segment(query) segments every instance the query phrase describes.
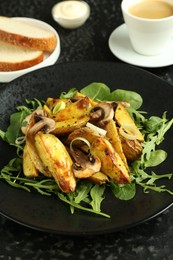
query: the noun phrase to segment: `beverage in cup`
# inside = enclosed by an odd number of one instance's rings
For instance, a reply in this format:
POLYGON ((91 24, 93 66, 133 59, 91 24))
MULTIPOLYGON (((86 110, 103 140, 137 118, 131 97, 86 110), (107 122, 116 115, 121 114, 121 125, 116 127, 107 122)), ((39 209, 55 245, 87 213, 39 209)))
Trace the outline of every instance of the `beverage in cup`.
POLYGON ((130 40, 135 51, 143 55, 157 55, 166 50, 168 47, 173 48, 173 46, 170 46, 171 39, 173 36, 173 0, 122 0, 121 7, 125 23, 127 27, 130 40))

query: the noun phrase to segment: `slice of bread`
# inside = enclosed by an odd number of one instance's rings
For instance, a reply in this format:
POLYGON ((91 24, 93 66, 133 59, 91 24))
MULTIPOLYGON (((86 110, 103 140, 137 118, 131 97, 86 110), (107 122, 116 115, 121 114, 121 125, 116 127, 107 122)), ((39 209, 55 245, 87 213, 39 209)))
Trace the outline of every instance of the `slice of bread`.
POLYGON ((43 52, 41 51, 33 50, 28 48, 16 46, 11 44, 0 41, 0 71, 14 71, 28 68, 37 64, 43 61, 43 52))
POLYGON ((53 32, 36 27, 31 25, 24 22, 19 21, 12 18, 1 16, 0 17, 0 40, 3 41, 16 45, 31 48, 37 50, 46 51, 50 52, 54 50, 56 46, 56 37, 53 32))

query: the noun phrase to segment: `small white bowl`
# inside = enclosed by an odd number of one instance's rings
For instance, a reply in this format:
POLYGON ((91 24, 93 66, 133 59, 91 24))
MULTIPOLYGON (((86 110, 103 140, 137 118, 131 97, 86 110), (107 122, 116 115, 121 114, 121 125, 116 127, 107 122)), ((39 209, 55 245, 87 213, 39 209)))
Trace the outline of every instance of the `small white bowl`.
POLYGON ((62 1, 54 5, 52 9, 52 15, 53 19, 57 22, 63 27, 67 29, 75 29, 83 25, 89 17, 90 13, 90 6, 85 2, 81 0, 70 0, 66 1, 62 1))
POLYGON ((19 20, 38 27, 54 32, 55 35, 57 39, 57 45, 53 52, 49 54, 50 53, 44 53, 44 60, 40 63, 36 65, 29 68, 24 69, 15 71, 5 72, 0 72, 0 82, 6 83, 4 82, 9 82, 25 74, 38 69, 55 64, 55 63, 58 59, 60 54, 60 38, 58 34, 54 28, 48 24, 40 20, 35 19, 31 18, 19 17, 14 17, 13 19, 19 20))

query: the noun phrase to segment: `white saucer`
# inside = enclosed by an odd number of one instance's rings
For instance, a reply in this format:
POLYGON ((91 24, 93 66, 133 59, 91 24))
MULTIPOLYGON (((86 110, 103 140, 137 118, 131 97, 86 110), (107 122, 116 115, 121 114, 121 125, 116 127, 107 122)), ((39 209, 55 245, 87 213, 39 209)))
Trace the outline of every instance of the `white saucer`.
POLYGON ((111 34, 109 38, 108 44, 110 49, 115 56, 121 60, 130 64, 131 64, 143 67, 154 68, 167 66, 173 64, 173 37, 170 43, 169 48, 164 52, 158 55, 154 56, 147 56, 141 55, 134 51, 129 38, 126 25, 122 23, 122 25, 115 29, 111 34))

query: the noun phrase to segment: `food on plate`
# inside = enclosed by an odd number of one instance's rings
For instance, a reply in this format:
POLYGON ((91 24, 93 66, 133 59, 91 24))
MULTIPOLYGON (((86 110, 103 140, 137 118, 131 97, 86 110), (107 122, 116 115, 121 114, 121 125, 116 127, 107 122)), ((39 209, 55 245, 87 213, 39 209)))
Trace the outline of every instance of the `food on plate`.
POLYGON ((76 182, 75 177, 73 173, 72 162, 72 160, 70 156, 62 142, 52 134, 44 134, 44 129, 42 133, 42 131, 40 131, 36 134, 34 138, 36 150, 40 159, 41 159, 43 166, 50 174, 55 180, 63 192, 70 192, 74 191, 76 186, 76 182))
POLYGON ((172 174, 165 174, 161 176, 154 173, 148 174, 146 171, 147 167, 157 166, 166 159, 166 152, 160 149, 158 151, 155 147, 163 141, 163 137, 166 132, 173 124, 173 119, 169 121, 164 113, 162 118, 153 116, 148 119, 144 117, 142 113, 137 110, 142 105, 142 99, 139 94, 131 91, 123 90, 117 90, 111 93, 108 87, 101 83, 92 83, 79 91, 72 89, 65 93, 64 92, 58 97, 49 97, 43 102, 38 100, 28 101, 28 107, 24 106, 19 108, 19 112, 12 114, 10 125, 6 132, 1 131, 1 137, 7 142, 16 146, 22 154, 22 159, 17 158, 11 161, 6 167, 1 170, 0 178, 7 180, 10 184, 17 187, 26 189, 30 191, 29 187, 33 187, 42 194, 48 195, 55 194, 63 201, 71 205, 71 213, 76 208, 92 212, 107 217, 111 217, 101 211, 101 203, 103 199, 105 188, 110 189, 116 198, 127 200, 134 198, 136 191, 136 185, 140 185, 146 193, 151 189, 161 192, 165 191, 173 195, 173 192, 167 189, 163 186, 157 187, 155 180, 162 178, 171 178, 172 174), (22 171, 17 177, 11 173, 11 166, 18 171, 22 171), (100 97, 100 92, 104 92, 103 98, 100 97), (15 134, 13 122, 18 121, 15 125, 15 134), (128 100, 123 99, 128 96, 128 100), (155 126, 153 129, 153 121, 155 126))
MULTIPOLYGON (((82 179, 91 177, 96 173, 100 172, 107 176, 106 180, 112 179, 117 183, 130 183, 130 179, 129 170, 127 164, 125 165, 118 152, 111 142, 113 137, 117 135, 112 131, 112 136, 108 137, 105 130, 105 135, 98 131, 107 125, 111 120, 115 122, 116 109, 120 106, 113 102, 95 102, 86 96, 83 96, 77 93, 74 97, 65 100, 56 98, 54 99, 49 97, 45 103, 42 110, 36 110, 24 120, 25 127, 21 129, 26 137, 26 145, 29 148, 24 148, 30 156, 23 156, 23 171, 25 176, 36 176, 35 172, 49 176, 54 178, 60 188, 64 192, 70 192, 75 190, 76 184, 76 178, 82 179), (28 171, 33 168, 33 163, 35 166, 34 173, 29 174, 28 171), (26 166, 30 158, 31 159, 29 170, 26 166)), ((117 138, 119 145, 121 148, 121 139, 117 138)), ((127 112, 126 117, 132 120, 127 112)), ((123 155, 123 148, 121 150, 123 155)))
POLYGON ((0 71, 14 71, 23 69, 28 68, 37 64, 41 63, 43 60, 43 56, 44 52, 52 52, 56 48, 57 42, 56 36, 53 32, 30 24, 26 22, 22 21, 16 19, 3 16, 0 16, 0 71))

